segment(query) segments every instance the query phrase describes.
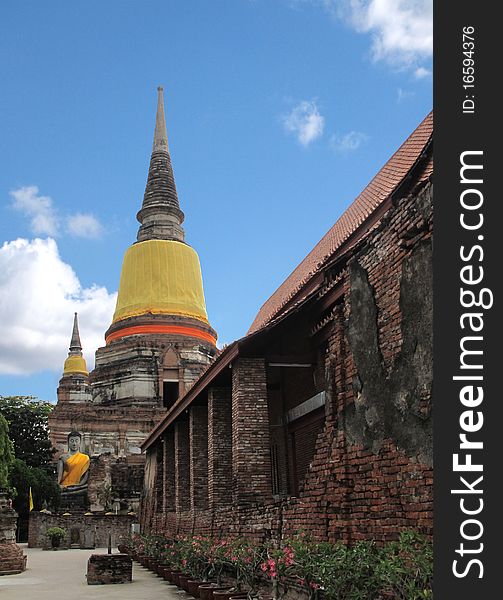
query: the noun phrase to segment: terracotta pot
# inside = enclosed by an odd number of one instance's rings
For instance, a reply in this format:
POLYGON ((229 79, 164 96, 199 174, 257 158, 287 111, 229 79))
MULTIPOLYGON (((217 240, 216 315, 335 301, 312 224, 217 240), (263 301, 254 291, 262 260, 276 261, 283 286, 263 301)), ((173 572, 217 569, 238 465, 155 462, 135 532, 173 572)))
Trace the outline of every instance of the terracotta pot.
POLYGON ((186 574, 182 574, 180 575, 179 576, 179 587, 180 587, 186 591, 188 592, 188 587, 187 583, 191 577, 190 575, 186 574))
POLYGON ((175 583, 174 578, 175 569, 172 567, 168 567, 170 568, 165 569, 165 573, 164 576, 165 580, 173 584, 175 583))
POLYGON ((238 593, 237 592, 234 588, 233 588, 232 587, 222 590, 216 590, 214 591, 212 596, 213 600, 229 600, 230 597, 238 593))
POLYGON ((180 585, 179 578, 180 575, 183 575, 183 573, 178 571, 172 571, 171 574, 172 580, 171 578, 172 583, 173 583, 178 586, 180 585))
POLYGON ((199 587, 203 582, 199 580, 194 580, 192 579, 187 582, 188 588, 188 592, 195 598, 199 598, 199 593, 198 589, 199 587))
POLYGON ((207 584, 199 586, 199 596, 200 600, 213 600, 213 592, 216 590, 226 590, 230 588, 227 586, 219 586, 214 583, 212 584, 207 584))
POLYGON ((168 565, 164 565, 162 569, 162 576, 164 580, 169 582, 171 581, 170 576, 172 568, 168 565))
POLYGON ((156 559, 151 558, 149 561, 149 569, 155 573, 156 571, 157 566, 159 563, 160 562, 156 559))

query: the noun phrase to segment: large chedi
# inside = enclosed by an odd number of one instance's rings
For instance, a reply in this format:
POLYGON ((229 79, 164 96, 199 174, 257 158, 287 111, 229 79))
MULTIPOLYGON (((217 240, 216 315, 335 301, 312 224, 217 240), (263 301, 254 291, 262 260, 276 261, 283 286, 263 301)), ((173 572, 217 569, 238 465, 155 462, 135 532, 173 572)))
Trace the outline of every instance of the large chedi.
POLYGON ((137 215, 140 225, 136 242, 126 250, 123 262, 117 302, 111 325, 105 334, 106 345, 96 351, 96 367, 88 374, 81 350, 76 317, 69 352, 58 390, 58 403, 50 419, 51 435, 56 446, 62 453, 65 449, 68 432, 79 431, 82 437, 82 451, 91 457, 89 491, 91 506, 95 500, 93 494, 102 483, 111 483, 114 497, 134 504, 140 492, 144 460, 139 447, 147 435, 181 394, 193 383, 203 369, 211 362, 216 350, 216 334, 209 324, 205 304, 201 271, 198 255, 186 242, 182 225, 184 218, 177 195, 167 138, 162 87, 158 89, 158 102, 153 146, 143 204, 137 215))
POLYGON ((166 130, 162 88, 158 88, 158 103, 153 146, 147 182, 142 207, 137 216, 140 226, 136 242, 126 252, 123 263, 116 308, 111 325, 105 335, 107 347, 99 349, 96 355, 96 367, 90 378, 93 385, 93 399, 100 403, 123 402, 138 404, 152 401, 167 408, 193 382, 215 352, 216 334, 209 324, 206 311, 200 265, 197 253, 184 240, 183 220, 184 215, 180 207, 173 174, 166 130))

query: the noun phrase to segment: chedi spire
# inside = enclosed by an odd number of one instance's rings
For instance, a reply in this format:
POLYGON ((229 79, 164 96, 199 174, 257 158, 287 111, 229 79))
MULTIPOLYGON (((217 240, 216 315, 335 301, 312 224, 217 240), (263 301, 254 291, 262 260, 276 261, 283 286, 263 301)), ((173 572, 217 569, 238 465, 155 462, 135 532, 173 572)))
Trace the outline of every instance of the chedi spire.
POLYGON ((68 356, 64 364, 64 371, 63 375, 88 375, 88 372, 85 360, 82 354, 82 348, 79 331, 77 314, 75 311, 74 318, 73 327, 69 350, 68 356))
POLYGON ((82 348, 79 331, 78 323, 78 319, 77 312, 74 313, 74 318, 72 334, 69 350, 69 355, 82 355, 82 348))
POLYGON ((181 225, 184 219, 184 214, 180 208, 169 151, 164 110, 163 88, 158 86, 158 98, 156 119, 152 152, 142 207, 138 213, 137 218, 141 225, 138 232, 137 242, 156 239, 184 241, 184 231, 181 225))

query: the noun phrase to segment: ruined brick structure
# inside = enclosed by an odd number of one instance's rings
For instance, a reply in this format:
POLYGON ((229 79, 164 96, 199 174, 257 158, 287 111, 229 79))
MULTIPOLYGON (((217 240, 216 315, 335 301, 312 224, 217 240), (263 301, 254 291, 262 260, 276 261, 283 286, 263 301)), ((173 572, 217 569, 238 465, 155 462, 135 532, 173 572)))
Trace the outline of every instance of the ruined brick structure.
POLYGON ((12 509, 11 502, 7 500, 7 494, 0 488, 0 576, 20 573, 26 569, 27 558, 22 549, 16 542, 16 533, 17 513, 12 509))
POLYGON ((261 308, 247 336, 227 346, 152 431, 143 445, 147 454, 144 496, 141 505, 141 522, 144 531, 243 535, 278 538, 308 528, 318 539, 353 542, 362 538, 383 541, 395 538, 400 529, 411 527, 432 535, 432 429, 431 406, 432 366, 432 143, 433 117, 430 113, 311 252, 261 308))
POLYGON ((96 490, 104 483, 112 484, 113 496, 136 510, 143 483, 144 458, 140 448, 148 433, 158 423, 178 397, 186 392, 211 360, 216 350, 216 335, 207 318, 198 254, 184 241, 184 214, 180 208, 171 162, 166 129, 162 88, 159 88, 154 140, 143 204, 137 216, 140 226, 136 242, 127 251, 124 257, 116 308, 112 323, 105 335, 106 345, 96 351, 96 367, 89 374, 83 357, 76 317, 68 356, 58 390, 58 402, 49 419, 52 442, 61 453, 66 447, 67 435, 72 429, 82 433, 82 451, 90 455, 89 497, 92 509, 101 509, 96 490))

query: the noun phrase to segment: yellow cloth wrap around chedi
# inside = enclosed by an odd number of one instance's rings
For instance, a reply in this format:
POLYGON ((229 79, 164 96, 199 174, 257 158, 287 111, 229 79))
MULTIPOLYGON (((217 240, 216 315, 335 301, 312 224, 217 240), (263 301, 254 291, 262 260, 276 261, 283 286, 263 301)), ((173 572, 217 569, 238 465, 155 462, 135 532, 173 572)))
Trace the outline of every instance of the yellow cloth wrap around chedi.
POLYGON ((203 288, 201 270, 198 256, 194 249, 181 242, 170 240, 148 240, 132 245, 126 252, 123 263, 116 307, 113 319, 114 323, 127 318, 147 314, 170 314, 190 317, 208 324, 203 288))
POLYGON ((79 374, 88 375, 88 372, 85 360, 82 356, 71 355, 65 360, 64 367, 64 374, 79 374))
POLYGON ((69 456, 65 463, 63 476, 59 485, 66 487, 79 484, 82 477, 86 472, 89 467, 90 459, 88 455, 78 452, 69 456))

